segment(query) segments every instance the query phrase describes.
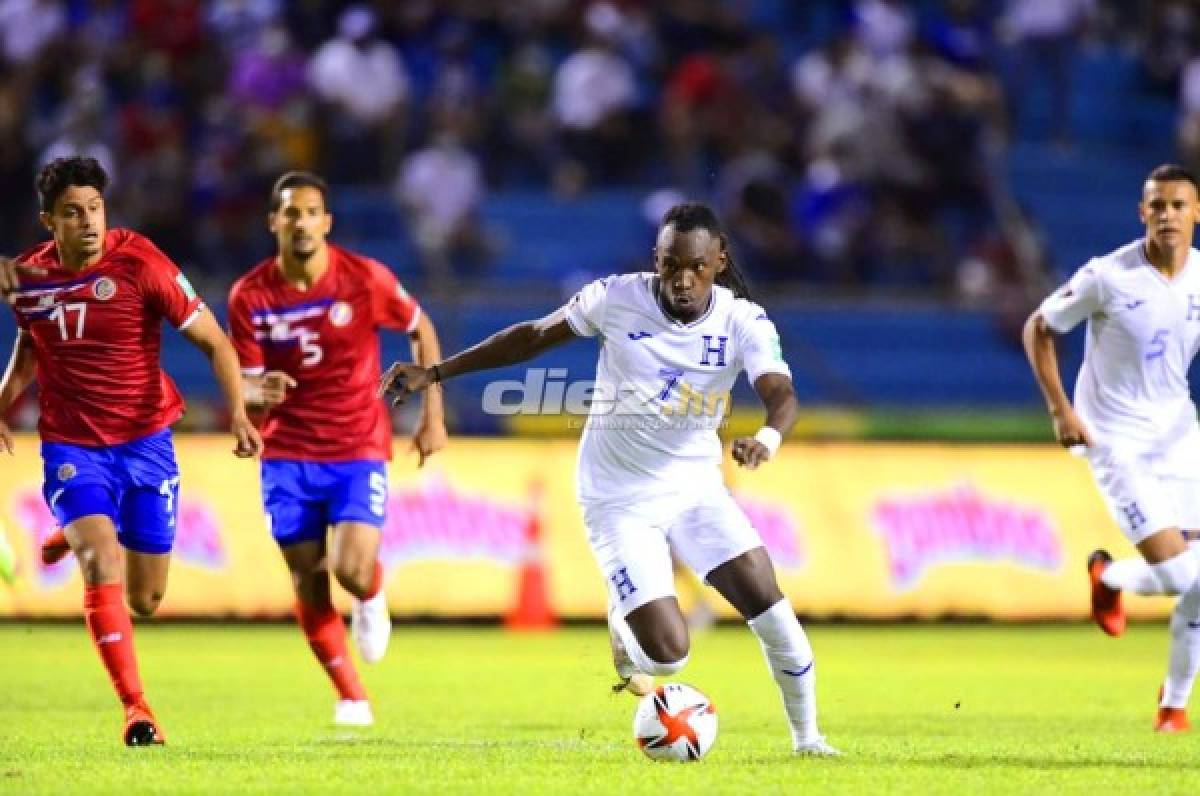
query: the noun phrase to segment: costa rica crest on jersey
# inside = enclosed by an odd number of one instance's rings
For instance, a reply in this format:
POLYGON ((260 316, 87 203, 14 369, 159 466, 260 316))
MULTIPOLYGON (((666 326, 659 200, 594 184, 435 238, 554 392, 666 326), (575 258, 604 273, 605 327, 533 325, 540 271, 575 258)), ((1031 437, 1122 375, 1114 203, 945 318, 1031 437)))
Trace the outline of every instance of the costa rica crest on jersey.
POLYGON ((108 277, 102 277, 93 283, 92 291, 94 296, 99 300, 106 301, 110 299, 115 295, 117 287, 114 281, 108 277))
POLYGON ((68 462, 60 465, 57 470, 57 477, 59 481, 65 481, 69 480, 75 476, 77 471, 75 465, 68 462))
POLYGON ((337 301, 329 308, 329 318, 331 323, 337 327, 344 327, 353 319, 353 309, 349 303, 342 301, 337 301))

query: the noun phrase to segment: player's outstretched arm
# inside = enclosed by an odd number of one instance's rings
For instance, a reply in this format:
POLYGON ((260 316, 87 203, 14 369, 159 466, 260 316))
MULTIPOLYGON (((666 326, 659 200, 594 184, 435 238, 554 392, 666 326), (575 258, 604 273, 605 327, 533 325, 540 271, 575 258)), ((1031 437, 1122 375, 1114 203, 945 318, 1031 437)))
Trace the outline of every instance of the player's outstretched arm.
POLYGON ((540 319, 518 323, 492 335, 483 341, 439 363, 428 366, 404 363, 394 363, 381 379, 380 391, 395 404, 404 402, 408 395, 426 389, 431 385, 462 374, 524 362, 551 348, 573 340, 576 336, 566 319, 564 310, 560 309, 540 319))
MULTIPOLYGON (((411 449, 416 451, 419 457, 418 467, 422 466, 427 458, 445 447, 447 442, 447 434, 445 426, 443 397, 440 387, 434 386, 426 391, 422 414, 413 435, 411 449)), ((427 313, 421 312, 416 328, 410 334, 413 363, 419 366, 429 366, 441 362, 440 342, 434 325, 427 313)))
POLYGON ((35 358, 32 345, 32 339, 26 331, 18 330, 10 360, 0 383, 0 450, 12 454, 15 449, 15 442, 10 430, 3 419, 16 400, 34 379, 36 370, 35 358))
POLYGON ((193 321, 182 330, 185 337, 204 353, 210 361, 215 376, 231 414, 231 431, 236 438, 235 456, 246 458, 260 455, 263 445, 261 436, 248 417, 241 390, 241 375, 238 360, 232 345, 210 312, 202 310, 193 321))
POLYGON ((783 439, 795 424, 798 413, 798 404, 790 377, 779 373, 763 373, 754 383, 754 389, 766 407, 767 413, 766 424, 752 437, 737 438, 732 445, 732 454, 738 464, 752 470, 772 457, 783 439))
POLYGON ((1066 448, 1080 445, 1089 446, 1093 443, 1085 426, 1075 412, 1062 384, 1057 355, 1054 332, 1050 329, 1039 311, 1035 311, 1025 323, 1022 336, 1024 347, 1036 380, 1044 396, 1053 425, 1056 439, 1066 448))

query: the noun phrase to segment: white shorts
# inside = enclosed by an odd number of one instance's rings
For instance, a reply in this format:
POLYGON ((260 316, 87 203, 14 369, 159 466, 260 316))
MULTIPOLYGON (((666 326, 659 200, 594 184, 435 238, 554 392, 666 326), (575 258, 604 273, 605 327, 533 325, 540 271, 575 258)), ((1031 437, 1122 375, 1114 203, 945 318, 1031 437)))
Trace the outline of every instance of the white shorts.
POLYGON ((1089 449, 1086 455, 1096 483, 1112 516, 1130 541, 1136 544, 1162 530, 1173 527, 1183 530, 1200 530, 1200 434, 1190 434, 1161 452, 1119 456, 1105 449, 1089 449))
POLYGON ((715 568, 763 544, 759 534, 725 488, 721 487, 706 493, 687 495, 674 494, 640 501, 634 506, 610 502, 583 504, 589 543, 606 581, 610 607, 616 606, 624 615, 653 600, 675 595, 671 553, 704 579, 715 568))

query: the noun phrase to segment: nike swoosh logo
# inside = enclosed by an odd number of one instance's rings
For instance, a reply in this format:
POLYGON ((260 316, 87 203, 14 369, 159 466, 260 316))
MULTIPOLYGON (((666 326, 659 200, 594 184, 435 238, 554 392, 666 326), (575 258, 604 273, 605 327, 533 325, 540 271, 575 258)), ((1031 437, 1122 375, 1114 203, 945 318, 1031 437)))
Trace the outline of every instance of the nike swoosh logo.
POLYGON ((1143 300, 1136 300, 1138 301, 1126 302, 1126 309, 1132 310, 1144 304, 1146 302, 1143 300))
POLYGON ((1186 626, 1190 629, 1200 629, 1200 622, 1189 621, 1186 626))
POLYGON ((644 331, 633 333, 628 333, 628 338, 633 341, 635 341, 647 338, 652 337, 652 333, 644 331))
POLYGON ((794 677, 800 677, 806 674, 811 670, 815 663, 815 660, 808 664, 808 665, 797 671, 786 669, 780 670, 784 673, 794 677))

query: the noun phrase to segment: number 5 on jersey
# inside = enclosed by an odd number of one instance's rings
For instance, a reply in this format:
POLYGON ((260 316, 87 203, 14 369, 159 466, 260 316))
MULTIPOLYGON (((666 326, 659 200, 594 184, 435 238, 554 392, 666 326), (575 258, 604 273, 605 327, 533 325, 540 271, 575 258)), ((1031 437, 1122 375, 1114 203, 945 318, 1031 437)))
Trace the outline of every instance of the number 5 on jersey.
POLYGON ((1166 351, 1167 343, 1167 339, 1170 330, 1160 328, 1155 333, 1149 344, 1145 357, 1147 361, 1162 357, 1166 351))
POLYGON ((304 357, 301 364, 307 367, 314 366, 320 363, 323 358, 323 351, 319 344, 319 332, 303 329, 299 333, 298 337, 304 357))

